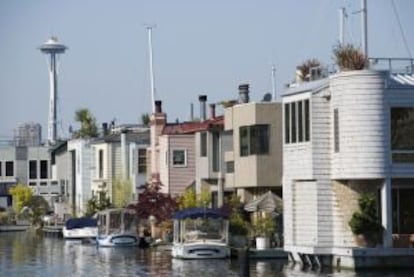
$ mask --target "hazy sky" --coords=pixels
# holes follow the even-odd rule
[[[194,103],[195,117],[199,114],[198,94],[208,94],[208,103],[237,98],[237,86],[242,83],[250,83],[252,101],[260,101],[265,93],[271,91],[271,64],[276,66],[277,92],[281,93],[285,84],[293,80],[296,65],[309,58],[317,58],[325,64],[332,64],[332,48],[338,40],[338,9],[344,5],[349,13],[345,40],[360,46],[360,15],[353,12],[360,10],[360,0],[203,0],[148,1],[130,0],[73,0],[69,1],[43,0],[30,1],[18,0],[0,0],[0,140],[13,137],[13,131],[19,124],[31,121],[42,124],[44,140],[47,130],[49,87],[46,58],[37,48],[53,34],[70,49],[60,58],[59,77],[59,135],[66,134],[70,124],[77,128],[73,118],[75,110],[82,107],[89,108],[100,123],[116,119],[116,123],[139,123],[141,114],[151,111],[147,32],[145,28],[145,23],[156,24],[153,34],[154,63],[157,98],[163,101],[163,110],[167,113],[169,121],[188,120],[190,113],[190,103]],[[409,50],[405,46],[391,0],[368,0],[369,56],[406,57],[414,53],[414,0],[394,0],[395,5]]]

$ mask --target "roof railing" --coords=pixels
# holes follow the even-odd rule
[[[369,60],[370,68],[380,70],[386,70],[390,72],[391,73],[398,73],[413,74],[414,72],[414,58],[396,58],[376,57],[370,57]]]

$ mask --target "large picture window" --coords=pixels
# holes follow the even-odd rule
[[[244,126],[240,127],[240,156],[267,154],[269,153],[269,125],[254,125],[252,126]]]
[[[284,135],[286,144],[292,143],[305,142],[310,140],[310,114],[309,99],[293,102],[284,104]]]
[[[176,167],[185,167],[187,164],[187,155],[186,150],[182,149],[175,149],[172,151],[173,157],[173,166]]]
[[[394,163],[414,163],[414,107],[396,107],[391,109],[391,137],[392,159]]]

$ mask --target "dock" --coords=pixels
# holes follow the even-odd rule
[[[252,259],[288,259],[288,253],[281,248],[258,249],[254,248],[249,248],[249,258]],[[238,257],[240,249],[241,248],[231,248],[231,257]]]

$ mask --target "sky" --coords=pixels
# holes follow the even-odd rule
[[[53,35],[69,48],[59,59],[58,94],[58,132],[60,137],[68,136],[68,127],[79,128],[74,119],[75,111],[80,108],[88,108],[96,118],[99,125],[114,120],[118,124],[140,123],[142,114],[151,112],[151,103],[147,25],[154,25],[153,36],[154,67],[156,98],[161,100],[169,122],[190,120],[190,104],[194,103],[194,116],[199,117],[198,95],[207,94],[209,103],[238,98],[238,85],[246,83],[250,84],[250,101],[260,101],[264,94],[272,91],[271,67],[276,67],[276,91],[279,96],[288,84],[294,79],[296,66],[310,58],[316,58],[326,65],[333,64],[332,49],[338,40],[339,7],[345,7],[348,14],[345,26],[345,42],[360,46],[360,0],[208,0],[177,0],[173,1],[149,0],[39,0],[35,1],[15,0],[0,0],[0,141],[13,138],[14,130],[21,124],[27,122],[41,123],[43,131],[43,139],[47,139],[47,128],[49,97],[49,83],[46,57],[37,48]],[[368,0],[368,41],[370,57],[409,57],[414,54],[414,0]]]

